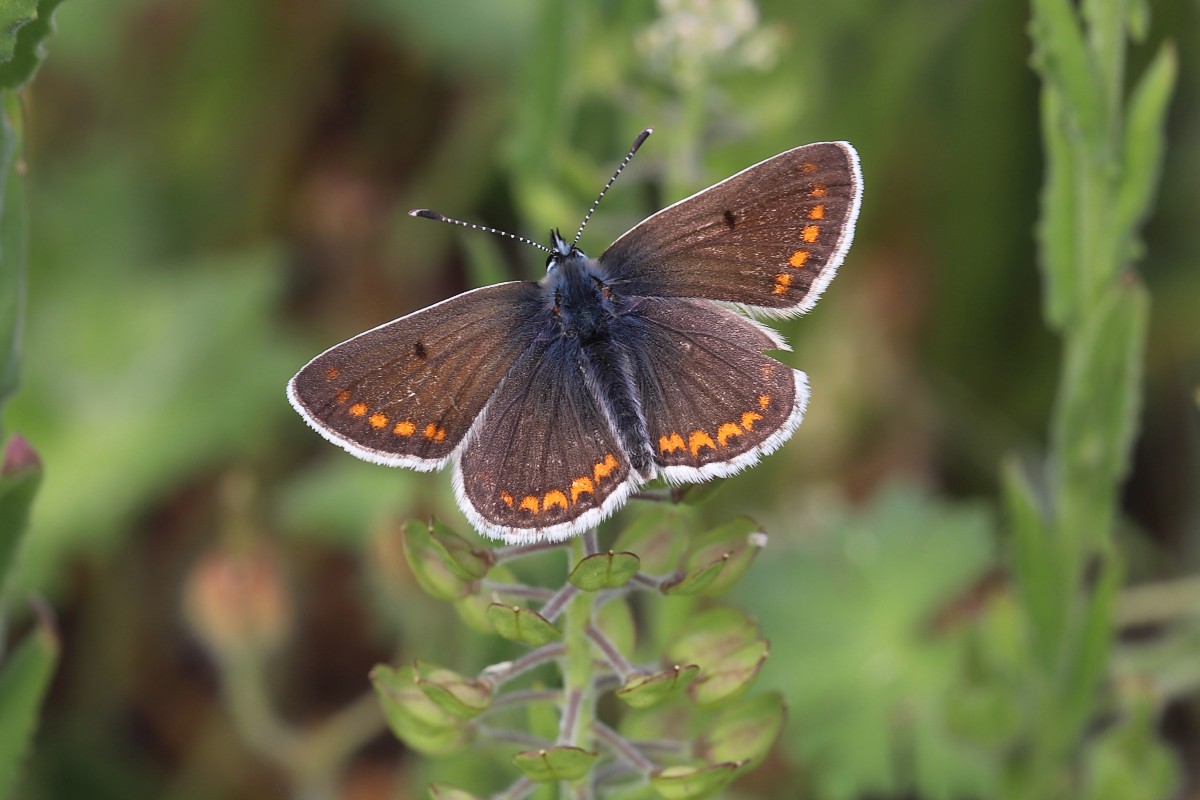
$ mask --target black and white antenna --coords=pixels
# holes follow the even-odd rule
[[[647,128],[636,137],[627,154],[601,191],[584,217],[579,227],[576,235],[572,243],[572,248],[576,245],[581,237],[585,227],[604,196],[644,142],[653,132],[653,128]]]
[[[410,216],[419,217],[452,224],[509,238],[529,245],[553,255],[556,251],[528,238],[487,226],[458,220],[427,209],[413,209],[408,212]],[[571,246],[573,248],[578,242],[590,218],[609,189],[643,143],[654,130],[648,127],[637,136],[627,154],[603,188],[582,220]],[[562,241],[556,234],[552,238]]]
[[[512,239],[532,246],[547,253],[554,253],[551,249],[526,237],[521,236],[487,226],[458,220],[427,209],[413,209],[408,212],[410,216],[425,218],[457,225],[494,234]]]

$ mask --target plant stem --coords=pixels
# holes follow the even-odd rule
[[[593,750],[592,729],[595,718],[595,697],[593,683],[594,662],[592,641],[588,634],[594,609],[595,594],[587,592],[577,592],[566,605],[563,640],[566,650],[563,669],[564,689],[564,706],[558,743]],[[569,552],[572,563],[576,563],[587,555],[583,538],[575,538],[570,545]],[[590,797],[590,779],[586,777],[569,785],[573,797]]]

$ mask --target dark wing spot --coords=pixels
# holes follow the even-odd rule
[[[427,351],[425,345],[419,340],[417,340],[414,345],[413,350],[415,356],[418,360],[423,361],[427,358]]]
[[[726,223],[731,229],[736,225],[736,221],[735,215],[728,209],[724,211],[723,217]]]

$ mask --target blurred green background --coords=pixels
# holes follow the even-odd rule
[[[639,129],[657,128],[591,223],[581,245],[592,255],[647,213],[764,158],[804,142],[846,138],[861,152],[866,194],[856,241],[838,278],[812,314],[780,325],[814,388],[810,414],[791,442],[757,468],[733,478],[703,510],[715,522],[748,512],[772,535],[769,549],[737,596],[773,643],[763,682],[785,693],[792,711],[775,757],[730,791],[742,797],[997,797],[1022,710],[973,692],[977,667],[1019,658],[998,493],[1001,459],[1043,454],[1060,363],[1060,340],[1043,324],[1034,234],[1043,167],[1026,3],[1008,0],[615,2],[350,0],[66,0],[46,64],[23,96],[31,241],[22,385],[4,420],[34,445],[47,469],[22,556],[22,590],[43,594],[58,616],[64,648],[19,797],[415,797],[438,767],[406,751],[380,726],[366,680],[372,664],[423,655],[478,668],[485,646],[415,588],[395,553],[398,520],[435,514],[466,532],[446,475],[422,475],[363,464],[313,434],[285,402],[285,381],[314,354],[353,334],[478,284],[541,273],[543,256],[509,242],[407,217],[422,206],[540,239],[549,227],[573,228]],[[1136,76],[1165,37],[1181,55],[1161,192],[1138,267],[1153,297],[1141,429],[1116,535],[1129,586],[1156,586],[1200,569],[1200,237],[1195,205],[1200,176],[1200,3],[1152,1],[1148,41],[1131,49],[1129,71]],[[1104,691],[1129,680],[1147,688],[1140,746],[1180,793],[1200,792],[1200,594],[1194,587],[1168,619],[1128,612]],[[306,779],[280,758],[279,737],[344,718],[344,767]],[[270,669],[261,686],[240,690],[229,641],[258,641]]]

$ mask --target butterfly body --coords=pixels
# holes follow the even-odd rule
[[[466,516],[482,533],[511,543],[563,539],[593,527],[615,511],[645,482],[657,476],[679,484],[735,474],[780,446],[800,423],[808,400],[807,377],[764,353],[789,348],[778,334],[732,309],[731,305],[778,317],[802,313],[814,304],[849,248],[862,192],[857,155],[845,142],[802,146],[765,161],[653,215],[624,235],[595,260],[552,231],[546,274],[540,282],[515,281],[477,289],[367,331],[317,356],[288,383],[289,400],[315,430],[364,460],[428,471],[453,462],[455,495]]]

